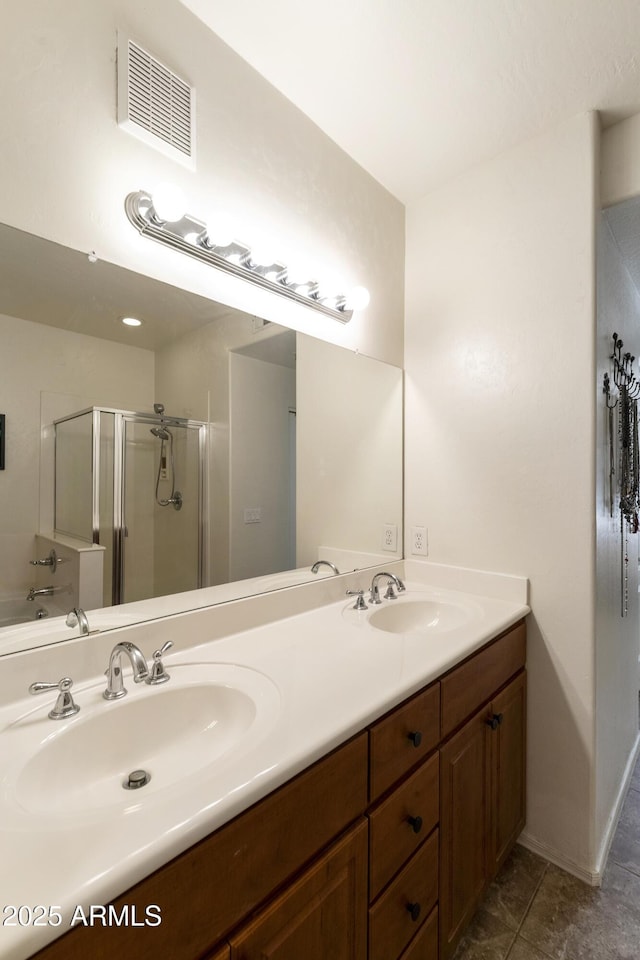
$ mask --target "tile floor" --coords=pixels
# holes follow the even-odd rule
[[[454,960],[640,960],[640,761],[636,767],[612,846],[602,886],[598,888],[591,887],[521,847],[517,846],[492,886],[454,955]]]

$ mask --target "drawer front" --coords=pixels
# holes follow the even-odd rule
[[[370,824],[369,842],[370,846],[370,900],[374,899],[386,884],[426,839],[439,821],[439,756],[437,752],[369,814]]]
[[[399,960],[438,960],[438,909],[436,906],[430,915],[408,947]]]
[[[438,831],[436,829],[369,911],[369,960],[396,960],[414,937],[436,903],[438,895]],[[413,916],[410,908],[415,909]]]
[[[370,768],[370,801],[375,800],[438,745],[440,738],[440,693],[439,684],[435,683],[397,708],[386,717],[374,724],[369,730],[370,746],[369,762]]]
[[[446,737],[471,715],[526,664],[526,625],[521,622],[497,640],[491,643],[460,666],[455,668],[441,680],[442,739]]]

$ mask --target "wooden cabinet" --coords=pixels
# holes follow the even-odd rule
[[[438,960],[438,907],[436,906],[402,955],[400,960]]]
[[[369,735],[370,798],[374,803],[369,812],[369,960],[401,960],[412,949],[416,959],[423,957],[430,942],[437,937],[439,783],[439,757],[436,749],[440,738],[440,686],[436,682],[396,708],[371,727]],[[428,927],[430,940],[422,938],[424,926]],[[416,953],[421,942],[425,947]]]
[[[369,812],[370,896],[373,900],[394,875],[426,839],[439,822],[439,764],[438,753],[434,754],[388,796]]]
[[[524,622],[520,622],[446,674],[440,681],[441,695],[441,739],[445,739],[482,705],[489,701],[504,684],[524,667],[526,656],[526,628]]]
[[[369,733],[370,800],[374,801],[406,772],[415,766],[437,747],[440,737],[440,684],[435,683],[403,703],[371,727]]]
[[[230,960],[231,955],[229,946],[225,945],[224,947],[212,954],[207,957],[206,960]]]
[[[440,827],[441,831],[440,890],[440,959],[445,960],[450,956],[487,887],[508,854],[524,824],[525,812],[525,674],[523,670],[506,687],[467,721],[460,730],[443,745],[440,752]]]
[[[70,931],[36,954],[34,960],[110,960],[114,954],[121,960],[310,960],[421,960],[448,960],[490,881],[504,861],[525,822],[525,627],[522,621],[317,763],[124,893],[112,904],[116,914],[126,907],[140,917],[151,903],[162,907],[161,926],[81,927]]]
[[[362,821],[337,843],[251,922],[230,938],[231,960],[348,960],[367,960],[367,823]]]
[[[480,711],[440,751],[441,774],[440,811],[441,834],[440,899],[439,903],[441,952],[443,958],[449,956],[478,904],[486,886],[490,823],[489,810],[490,775],[485,711]]]
[[[524,671],[492,701],[491,712],[501,720],[490,735],[491,750],[492,792],[490,808],[492,816],[492,830],[489,871],[491,878],[498,872],[525,825],[526,792],[526,676]]]
[[[389,885],[369,911],[369,960],[396,960],[412,939],[437,902],[438,896],[438,833],[436,829],[428,839]]]

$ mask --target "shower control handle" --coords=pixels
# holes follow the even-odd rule
[[[30,565],[39,566],[46,566],[52,568],[52,573],[55,573],[57,569],[57,565],[64,562],[64,558],[58,557],[55,549],[51,549],[47,557],[29,561]]]

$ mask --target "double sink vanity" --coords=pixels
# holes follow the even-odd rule
[[[377,577],[381,588],[398,579],[407,588],[375,605],[368,600],[372,571],[363,571],[8,656],[0,674],[0,909],[0,959],[8,960],[118,957],[227,960],[446,960],[525,823],[525,652],[526,580],[413,561],[386,565],[393,577]],[[71,689],[30,698],[31,683],[72,678]],[[49,718],[69,692],[77,710],[60,719]],[[133,682],[134,645],[149,665]],[[111,700],[102,695],[123,679],[127,693]],[[364,589],[365,609],[347,593]]]

